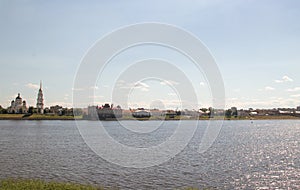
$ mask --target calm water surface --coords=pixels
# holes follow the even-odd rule
[[[210,149],[203,154],[199,154],[197,150],[199,143],[207,125],[207,121],[200,121],[196,133],[187,147],[174,158],[163,164],[144,169],[125,168],[109,163],[98,156],[85,144],[78,131],[74,121],[0,121],[0,178],[35,178],[47,180],[63,181],[102,185],[124,189],[170,189],[188,187],[196,187],[200,188],[209,187],[220,189],[288,189],[300,189],[300,121],[285,120],[285,121],[238,121],[225,121],[222,129],[218,137]],[[124,144],[131,146],[143,147],[152,146],[162,142],[174,132],[175,121],[164,122],[164,126],[151,133],[139,135],[125,130],[116,122],[105,122],[105,127],[112,137]],[[141,123],[141,127],[146,127],[150,125],[157,125],[157,121],[151,121],[145,124]],[[97,123],[94,121],[81,121],[88,127]],[[184,125],[189,125],[189,121],[184,121]],[[126,121],[129,126],[132,121]]]

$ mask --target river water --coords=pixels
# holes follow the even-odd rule
[[[0,178],[23,178],[73,182],[87,184],[99,185],[124,189],[178,189],[188,187],[228,189],[300,189],[300,121],[293,120],[275,121],[224,121],[223,126],[217,138],[209,149],[205,152],[200,154],[197,149],[207,125],[207,121],[199,121],[196,132],[186,148],[177,155],[166,162],[155,166],[140,169],[124,167],[106,161],[92,151],[82,138],[76,126],[75,121],[6,121],[2,120],[0,124]],[[166,121],[163,126],[148,134],[131,133],[124,129],[115,121],[107,121],[103,125],[110,135],[121,143],[130,146],[144,147],[157,145],[165,140],[174,132],[174,126],[179,121]],[[139,122],[140,127],[147,127],[153,125],[157,125],[159,121]],[[77,121],[85,125],[87,130],[98,121]],[[191,121],[182,121],[181,127],[188,126]],[[125,125],[131,125],[133,121],[125,121]]]

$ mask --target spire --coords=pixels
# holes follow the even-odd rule
[[[41,79],[40,81],[40,87],[37,97],[37,104],[36,104],[38,111],[37,109],[37,113],[42,114],[43,114],[44,105],[43,100],[42,84],[42,83]]]

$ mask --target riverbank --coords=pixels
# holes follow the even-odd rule
[[[300,120],[300,117],[288,115],[283,115],[273,116],[269,115],[267,116],[262,116],[240,117],[234,117],[228,118],[220,116],[215,116],[214,118],[204,117],[199,117],[181,116],[169,117],[159,116],[155,116],[148,118],[135,118],[131,116],[124,116],[121,118],[115,119],[117,118],[107,118],[106,121],[127,120],[137,120],[141,121],[154,120],[211,120],[209,119],[216,120]],[[56,115],[48,115],[34,114],[30,115],[22,114],[0,114],[0,120],[76,120],[86,120],[81,116],[68,116],[62,115],[64,116]]]
[[[40,180],[36,180],[10,179],[6,179],[4,180],[0,180],[0,190],[108,190],[112,189],[114,190],[119,188],[112,188],[95,186],[71,183],[55,182],[48,182]],[[197,188],[187,187],[188,188],[183,188],[183,190],[197,190]],[[209,189],[211,188],[206,188]]]
[[[39,180],[31,180],[13,179],[8,179],[4,180],[0,180],[0,190],[101,190],[110,189],[108,188],[100,187],[89,185],[75,184],[71,183],[53,182],[47,182]]]
[[[51,115],[31,114],[33,115],[19,114],[0,114],[0,120],[69,120],[82,119],[82,116],[78,116],[74,117],[75,116],[69,116]]]

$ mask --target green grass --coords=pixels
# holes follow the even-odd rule
[[[6,179],[0,181],[0,190],[107,190],[112,188],[103,187],[88,185],[77,184],[73,183],[53,182],[48,182],[40,180],[18,179]],[[180,188],[180,190],[200,190],[197,188],[191,187],[188,187],[184,188]],[[205,188],[202,190],[208,190],[213,189],[215,188]],[[111,189],[115,189],[117,188],[113,188]]]
[[[7,180],[2,180],[0,183],[0,190],[102,190],[107,189],[102,187],[97,187],[89,185],[85,185],[69,183],[53,182],[47,182],[39,180],[23,180],[9,179],[5,179]]]
[[[0,114],[0,119],[22,119],[22,118],[24,114]]]
[[[19,120],[23,119],[28,120],[67,120],[82,119],[82,116],[67,116],[63,115],[63,116],[56,115],[38,114],[34,114],[24,117],[22,116],[26,116],[23,114],[0,114],[0,119],[5,120]]]
[[[74,116],[68,116],[62,115],[64,116],[54,115],[38,114],[32,114],[32,115],[27,118],[27,119],[34,120],[40,120],[38,119],[44,120],[42,119],[46,120],[48,119],[51,120],[73,120],[74,118]]]
[[[253,116],[252,119],[257,120],[286,120],[293,119],[291,120],[295,119],[298,120],[296,119],[300,119],[300,117],[293,116],[289,115],[284,115],[274,116],[271,115],[267,116]]]

